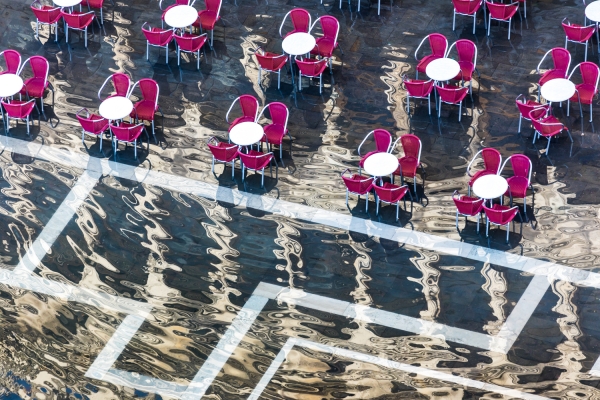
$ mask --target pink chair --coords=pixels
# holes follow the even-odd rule
[[[458,121],[461,122],[462,110],[462,102],[469,92],[469,88],[450,85],[443,86],[435,85],[439,97],[438,118],[442,117],[441,116],[441,108],[442,102],[448,104],[459,105],[459,112]]]
[[[317,38],[315,47],[310,53],[319,57],[328,59],[329,61],[330,73],[332,69],[333,51],[339,47],[338,38],[340,26],[339,22],[334,16],[324,15],[315,20],[310,29],[310,33],[314,36],[313,30],[319,22],[323,36],[318,38]]]
[[[570,104],[571,101],[577,101],[581,104],[589,105],[590,109],[590,118],[589,122],[593,121],[592,107],[594,98],[598,93],[598,86],[600,75],[600,69],[595,63],[586,61],[581,63],[574,67],[574,68],[569,75],[568,79],[571,80],[573,74],[578,68],[583,82],[576,85],[576,94],[567,102],[567,116],[569,116]]]
[[[144,123],[132,124],[124,122],[119,123],[121,124],[110,124],[109,126],[112,134],[114,154],[115,160],[119,142],[127,143],[133,143],[134,151],[134,156],[137,161],[137,140],[141,134],[145,129]]]
[[[87,36],[88,26],[93,22],[95,15],[94,11],[90,11],[86,13],[82,13],[74,11],[70,13],[62,11],[62,16],[64,20],[65,24],[65,32],[67,45],[69,42],[69,29],[77,30],[84,32],[84,45],[87,49]]]
[[[80,124],[82,128],[82,143],[84,143],[84,138],[86,133],[100,138],[100,151],[102,151],[102,144],[103,140],[102,136],[104,132],[108,129],[108,120],[99,115],[94,114],[89,112],[88,108],[82,108],[76,113],[76,117]],[[85,117],[81,115],[82,111],[86,113]]]
[[[428,106],[429,114],[431,115],[431,100],[430,96],[432,92],[434,85],[433,80],[425,80],[411,79],[406,75],[402,76],[403,81],[407,94],[407,114],[410,114],[410,97],[424,99],[428,99]]]
[[[138,120],[146,121],[150,121],[152,126],[152,133],[156,143],[157,141],[155,134],[155,125],[154,121],[156,111],[160,112],[162,119],[162,130],[164,133],[164,116],[158,104],[159,90],[158,83],[152,79],[144,78],[135,83],[129,91],[128,97],[130,97],[136,87],[139,87],[142,96],[140,100],[134,104],[134,108],[129,117],[135,118],[137,122]]]
[[[237,145],[224,142],[220,142],[214,137],[210,137],[207,142],[209,149],[212,154],[212,166],[211,170],[214,175],[214,171],[215,161],[224,163],[224,167],[229,162],[231,162],[232,172],[232,179],[234,179],[235,163],[238,156],[238,147]]]
[[[310,78],[314,78],[318,77],[320,82],[319,94],[323,93],[322,92],[322,75],[324,71],[327,67],[328,62],[327,59],[302,58],[296,55],[295,60],[299,70],[299,79],[298,84],[300,92],[302,89],[302,77],[303,75]]]
[[[390,133],[386,130],[382,129],[375,129],[367,134],[360,144],[358,148],[358,155],[362,157],[359,162],[359,174],[360,174],[364,165],[365,160],[370,156],[377,153],[384,153],[389,151],[390,144],[392,143],[392,137]],[[376,146],[376,150],[367,152],[364,156],[361,153],[361,148],[366,141],[372,134]]]
[[[454,202],[456,207],[456,229],[459,229],[458,222],[459,224],[459,215],[465,217],[465,224],[467,221],[467,217],[477,216],[477,233],[479,233],[480,219],[480,214],[482,210],[484,199],[474,197],[470,197],[462,195],[461,196],[457,190],[455,190],[452,196]]]
[[[413,187],[417,201],[419,200],[416,188],[416,180],[417,170],[420,165],[423,178],[424,171],[420,161],[422,145],[420,140],[416,135],[410,134],[406,134],[399,137],[391,146],[389,152],[391,153],[396,147],[399,140],[403,150],[404,156],[399,159],[399,167],[392,175],[400,176],[403,184],[405,176],[413,179]],[[423,191],[424,189],[424,181],[423,183]]]
[[[152,46],[161,48],[165,48],[166,62],[168,64],[168,46],[172,39],[173,35],[173,29],[163,29],[155,27],[151,27],[146,21],[142,26],[142,31],[147,40],[147,50],[146,52],[147,60],[149,60],[149,47]]]
[[[261,142],[266,142],[268,146],[269,151],[272,152],[272,145],[277,144],[280,150],[280,159],[283,166],[284,164],[282,156],[282,144],[284,136],[287,134],[290,141],[290,157],[291,155],[291,148],[292,138],[287,129],[287,125],[289,116],[289,111],[286,105],[280,102],[273,102],[266,105],[262,110],[256,120],[259,121],[266,109],[269,111],[271,119],[271,123],[263,127],[264,135],[261,139]]]
[[[178,46],[177,48],[178,66],[180,65],[180,52],[196,53],[197,57],[197,69],[200,70],[200,50],[205,43],[207,39],[207,33],[197,36],[186,32],[181,35],[173,35],[174,38]]]
[[[236,118],[230,123],[229,127],[228,132],[236,125],[243,122],[257,122],[259,104],[257,99],[251,95],[241,95],[233,101],[226,115],[226,122],[229,122],[229,115],[237,101],[238,101],[242,111],[242,116]]]
[[[453,19],[453,31],[455,30],[456,20],[456,15],[459,15],[473,17],[473,35],[475,34],[476,24],[476,16],[478,11],[481,7],[483,3],[483,0],[452,0],[454,8]]]
[[[477,52],[477,48],[474,42],[466,39],[460,39],[453,43],[448,50],[446,56],[448,58],[453,48],[455,49],[458,56],[458,62],[460,67],[460,71],[454,79],[455,80],[463,81],[463,87],[465,82],[469,82],[469,90],[472,97],[472,83],[473,73],[478,70],[476,68]]]
[[[552,48],[552,49],[545,53],[537,67],[536,70],[541,76],[538,82],[538,103],[540,100],[540,88],[547,82],[553,79],[562,78],[566,80],[571,61],[571,56],[567,49],[558,48]],[[553,63],[553,68],[543,73],[540,72],[540,68],[548,55],[551,56]]]
[[[294,8],[285,15],[279,29],[279,33],[282,38],[284,38],[294,33],[303,32],[308,33],[311,26],[312,20],[310,14],[307,10],[300,8]],[[288,16],[290,17],[293,26],[293,30],[283,35],[282,32],[285,22]]]
[[[366,206],[365,211],[368,212],[369,193],[373,187],[374,183],[374,177],[369,177],[358,174],[355,174],[348,176],[343,175],[350,170],[348,168],[341,173],[341,177],[347,189],[346,192],[346,204],[348,207],[348,202],[349,192],[357,195],[360,202],[360,195],[365,195],[366,199]]]
[[[477,179],[483,176],[488,175],[497,175],[499,172],[502,160],[500,153],[496,150],[492,148],[485,148],[476,153],[472,160],[469,163],[467,167],[467,174],[470,178],[468,185],[469,195],[470,195],[472,186]],[[473,174],[470,171],[471,167],[477,159],[480,154],[484,164],[484,169],[478,171]]]
[[[54,108],[54,89],[52,85],[48,80],[49,66],[47,59],[41,56],[33,56],[24,61],[17,74],[22,77],[25,66],[29,63],[33,76],[24,80],[24,85],[20,93],[27,96],[28,99],[32,97],[35,98],[39,98],[41,103],[41,110],[45,117],[43,98],[47,88],[52,92],[52,105]]]
[[[412,196],[407,185],[399,186],[386,182],[381,186],[373,185],[373,188],[376,194],[376,215],[378,215],[379,207],[380,202],[391,204],[396,204],[396,221],[400,220],[399,219],[399,204],[400,200],[404,200],[404,208],[406,211],[406,200],[405,196],[407,191],[411,199],[411,213],[412,211]]]
[[[544,107],[548,109],[550,103],[542,104],[537,102],[526,98],[525,94],[520,94],[516,99],[516,105],[519,111],[519,123],[518,132],[520,135],[522,119],[530,120],[530,112],[535,109],[540,107]]]
[[[565,39],[565,49],[567,49],[568,41],[581,44],[585,44],[585,53],[584,60],[587,61],[588,43],[589,39],[594,35],[596,29],[596,25],[592,25],[584,26],[570,23],[567,17],[562,20],[562,26],[566,36]]]
[[[32,111],[35,106],[35,99],[32,99],[28,101],[23,101],[15,100],[8,102],[1,100],[0,102],[2,106],[6,112],[6,128],[8,134],[10,127],[10,118],[18,120],[22,120],[26,122],[27,128],[27,135],[30,136],[30,115]]]
[[[535,111],[540,109],[535,109],[530,112],[530,118],[535,131],[533,137],[533,143],[535,143],[536,139],[541,136],[545,137],[548,141],[545,154],[548,158],[549,149],[551,138],[557,136],[564,130],[566,130],[572,143],[573,141],[569,129],[554,116],[548,115],[549,109],[545,107],[545,114],[541,118],[537,118],[534,115]]]
[[[433,60],[445,57],[448,47],[448,42],[444,35],[437,33],[433,33],[426,36],[421,42],[417,48],[415,52],[415,58],[418,63],[416,69],[416,76],[418,80],[418,72],[425,73],[427,65]],[[419,50],[422,46],[427,39],[431,50],[431,54],[425,56],[419,60],[418,55]]]
[[[102,101],[101,93],[102,91],[109,81],[111,81],[114,89],[114,93],[106,97],[107,98],[120,96],[121,97],[128,97],[130,88],[132,83],[128,75],[121,73],[114,73],[105,80],[98,92],[98,99]]]
[[[214,28],[216,24],[220,19],[220,11],[222,3],[222,0],[205,0],[206,9],[198,12],[198,19],[193,25],[200,28],[202,30],[209,30],[211,33],[210,45],[211,49],[213,48],[214,34]]]
[[[499,175],[501,174],[506,164],[510,161],[514,175],[506,179],[509,187],[503,196],[509,196],[511,207],[513,198],[522,198],[524,202],[524,212],[526,221],[528,221],[526,206],[526,199],[527,191],[530,187],[533,193],[533,188],[531,184],[531,179],[532,165],[531,161],[527,156],[520,154],[514,154],[507,158],[502,165]]]
[[[99,10],[100,12],[100,16],[99,23],[103,25],[103,10],[104,0],[82,0],[81,5],[83,6],[87,6],[89,11],[90,10]],[[113,3],[113,21],[114,19],[114,2],[111,0],[111,3]]]
[[[49,25],[50,29],[49,36],[51,35],[51,28],[54,27],[55,29],[55,41],[58,41],[58,22],[62,16],[60,7],[54,7],[40,4],[42,3],[38,0],[36,0],[32,3],[31,8],[33,12],[36,17],[36,37],[40,38],[39,37],[39,24]]]
[[[18,74],[21,64],[21,57],[20,53],[14,50],[5,50],[0,52],[0,56],[3,56],[5,61],[6,66],[6,70],[0,71],[0,75],[9,73],[10,74]]]
[[[256,58],[259,66],[258,77],[259,85],[261,81],[261,73],[263,70],[269,72],[277,72],[278,76],[278,89],[280,89],[281,70],[285,65],[288,60],[288,56],[285,54],[278,54],[265,51],[259,48],[255,53]],[[262,54],[259,52],[262,51]]]
[[[491,223],[499,226],[506,225],[506,243],[509,243],[509,235],[510,229],[509,224],[513,221],[515,217],[519,212],[518,208],[517,206],[511,207],[495,204],[490,208],[484,205],[483,204],[483,209],[486,215],[486,237],[489,237],[489,224]]]
[[[264,188],[264,169],[270,164],[274,157],[272,153],[263,153],[259,151],[253,150],[249,150],[248,153],[243,153],[239,152],[239,156],[241,161],[242,167],[242,181],[246,180],[245,179],[245,169],[262,172],[261,183],[261,188]]]
[[[499,21],[508,22],[508,40],[510,40],[511,27],[511,23],[513,15],[518,11],[519,5],[519,1],[508,4],[494,3],[488,0],[486,0],[486,6],[489,13],[488,28],[487,34],[489,37],[491,28],[491,23],[492,19]]]

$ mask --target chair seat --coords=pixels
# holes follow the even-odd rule
[[[265,135],[261,138],[261,142],[269,141],[267,143],[280,145],[281,144],[286,133],[284,126],[279,124],[269,124],[263,128]]]
[[[246,153],[240,153],[240,158],[242,162],[247,169],[256,170],[261,170],[268,166],[272,158],[272,154],[266,153],[261,152],[256,150],[250,150]],[[256,157],[261,157],[260,159],[256,159]]]
[[[384,202],[391,203],[395,203],[401,200],[405,195],[408,190],[406,186],[404,190],[394,190],[400,188],[400,186],[386,182],[382,186],[378,187],[379,186],[373,186],[376,192],[379,199]]]
[[[492,171],[485,170],[481,170],[476,172],[475,173],[471,178],[468,183],[468,185],[472,187],[475,181],[479,178],[483,176],[490,175],[494,175],[496,174]],[[469,200],[471,198],[464,196],[465,199]],[[474,199],[477,200],[477,198]]]
[[[575,86],[579,94],[579,99],[576,92],[571,98],[570,101],[577,101],[580,99],[582,104],[592,104],[594,96],[598,93],[595,86],[588,84],[579,84]]]
[[[336,46],[336,43],[330,38],[322,37],[317,39],[315,47],[311,52],[311,54],[317,54],[323,57],[329,58],[331,57]]]
[[[461,72],[453,79],[455,80],[459,80],[470,81],[472,78],[473,73],[474,69],[474,66],[472,62],[463,61],[459,61],[459,64]]]
[[[28,78],[24,83],[24,85],[20,92],[21,94],[25,94],[31,97],[42,98],[44,94],[44,92],[48,86],[48,82],[44,82],[44,78]]]
[[[559,70],[554,69],[544,72],[538,82],[540,86],[544,85],[547,82],[554,79],[565,78],[566,76],[566,72],[562,70]]]
[[[508,177],[507,182],[510,188],[505,192],[505,196],[512,195],[513,198],[525,198],[529,184],[528,186],[528,181],[526,178],[518,176]]]
[[[429,63],[441,57],[431,54],[423,57],[419,62],[416,68],[418,72],[425,73],[426,68]]]
[[[416,158],[410,156],[406,156],[399,159],[399,167],[394,173],[394,175],[401,175],[405,177],[413,178],[416,176],[416,172],[418,167],[418,162]],[[400,168],[401,165],[401,170]]]
[[[224,151],[223,157],[220,157],[218,160],[222,162],[230,162],[234,159],[238,157],[237,146],[229,143],[224,142],[220,142],[214,147],[218,147],[219,149],[223,149]],[[231,151],[227,152],[228,149],[231,149]],[[221,156],[221,154],[218,155]],[[224,159],[219,159],[222,158]]]
[[[138,102],[134,105],[134,109],[131,113],[130,116],[135,118],[136,117],[141,120],[153,121],[156,110],[155,106],[155,102],[147,100],[143,100]]]

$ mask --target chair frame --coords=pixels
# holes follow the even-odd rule
[[[5,119],[6,119],[5,124],[6,133],[8,134],[10,130],[10,120],[11,118],[15,120],[17,124],[19,120],[26,121],[27,131],[27,135],[30,136],[30,118],[31,112],[24,118],[11,117],[8,115],[8,111],[2,114]],[[33,102],[35,107],[37,107],[36,103],[35,102],[35,98],[29,100],[23,103],[26,104],[32,102]],[[40,125],[39,113],[38,116],[38,125]],[[5,100],[1,100],[2,103]]]
[[[456,210],[456,226],[457,232],[459,229],[459,216],[464,216],[465,218],[465,225],[468,217],[476,216],[477,218],[477,232],[479,235],[480,227],[481,211],[483,210],[483,206],[485,202],[485,199],[481,199],[477,200],[476,201],[476,202],[480,202],[479,209],[479,211],[474,215],[460,213],[458,207]],[[459,196],[458,200],[460,200],[460,196],[461,196],[458,190],[455,190],[452,195],[453,200],[455,200],[457,194]]]
[[[355,194],[358,196],[358,201],[360,201],[360,196],[363,195],[356,192],[352,192],[346,187],[346,204],[348,208],[349,195],[350,193]],[[368,212],[369,194],[370,190],[365,193],[366,201],[365,213],[366,212]],[[361,183],[369,180],[373,181],[371,185],[374,185],[375,179],[374,177],[368,177],[360,181]],[[350,168],[346,168],[340,175],[342,178],[345,173],[350,171]]]
[[[58,42],[58,22],[61,18],[63,14],[58,14],[60,15],[56,22],[52,23],[50,23],[40,22],[38,18],[36,16],[36,36],[39,40],[39,25],[40,23],[44,25],[49,25],[50,29],[49,32],[49,36],[50,38],[52,32],[51,31],[52,26],[54,26],[55,30],[55,42]],[[31,7],[34,7],[34,5],[38,4],[42,7],[42,4],[40,0],[35,0],[31,5]],[[53,8],[52,11],[58,10],[62,10],[62,8],[57,6],[58,7]],[[49,11],[51,10],[46,10]]]
[[[182,52],[189,53],[191,54],[196,53],[197,57],[197,70],[200,70],[200,51],[204,49],[204,45],[208,39],[207,36],[207,32],[202,34],[195,37],[200,37],[204,36],[205,37],[205,41],[202,46],[195,51],[182,50],[180,46],[178,44],[177,47],[177,54],[178,64],[176,65],[180,66],[180,62],[181,58],[180,53]],[[173,38],[176,42],[176,36],[182,37],[178,35],[173,34]],[[205,53],[205,57],[206,59],[206,55]]]
[[[473,35],[475,35],[476,27],[476,19],[477,13],[482,6],[484,2],[484,0],[476,0],[472,1],[469,2],[472,2],[479,1],[479,6],[476,11],[472,14],[466,14],[458,12],[457,11],[455,7],[453,7],[453,26],[452,30],[455,31],[456,21],[456,15],[466,16],[469,17],[473,16]],[[485,17],[484,20],[485,22]]]
[[[292,12],[293,11],[297,9],[301,9],[308,12],[307,13],[309,18],[308,21],[308,23],[309,33],[312,26],[312,18],[309,11],[298,7],[295,8],[287,12],[284,17],[280,26],[279,31],[280,37],[283,38],[282,30],[284,26],[285,22],[287,18]]]
[[[381,199],[377,194],[376,188],[380,186],[373,185],[373,190],[375,190],[376,208],[376,216],[378,216],[380,206],[380,202],[390,204],[394,203]],[[402,189],[406,189],[406,193],[409,195],[411,203],[411,213],[412,215],[413,202],[413,198],[408,185],[405,184],[389,190],[392,191],[397,191]],[[404,208],[406,212],[406,194],[401,198],[396,201],[396,223],[399,219],[399,205],[401,199],[404,203]]]
[[[262,68],[260,64],[257,59],[258,71],[258,78],[259,86],[261,83],[261,74],[262,70],[269,72],[277,72],[278,76],[278,89],[280,89],[281,75],[281,71],[284,67],[287,62],[288,55],[284,53],[278,56],[272,58],[274,59],[281,58],[286,58],[286,63],[284,63],[280,69],[276,71]],[[255,54],[261,51],[265,53],[264,49],[261,48],[263,47],[258,47],[255,52]]]
[[[420,160],[421,155],[422,151],[422,143],[419,138],[419,151],[417,159],[417,170],[420,166],[421,170],[421,176],[423,183],[423,190],[425,193],[425,187],[424,172],[424,168]],[[389,154],[393,153],[394,149],[396,148],[397,144],[401,139],[405,135],[401,135],[395,140],[389,148]],[[415,176],[413,178],[413,187],[417,201],[419,200],[417,192],[416,179],[417,172],[415,172]],[[402,167],[399,161],[398,163],[400,170],[400,174],[401,182],[404,183],[404,177],[402,173]],[[392,174],[392,184],[393,180],[394,174]]]
[[[236,103],[237,101],[238,103],[241,96],[238,96],[232,103],[229,108],[226,114],[226,122],[229,123],[229,122],[228,118],[231,111]],[[258,102],[259,101],[255,98],[257,106],[255,115],[254,122],[257,122],[258,118],[259,111],[260,105]]]
[[[591,38],[591,36],[584,42],[577,41],[569,39],[569,38],[565,31],[565,49],[568,50],[568,42],[572,42],[578,44],[584,44],[585,46],[584,61],[587,61],[588,45],[589,41]],[[562,25],[566,25],[570,27],[571,23],[568,18],[569,17],[565,17],[561,22]],[[596,24],[591,24],[593,25],[587,25],[581,26],[582,29],[591,27],[594,28],[594,32],[592,32],[592,36],[594,35],[593,34],[597,28]]]
[[[245,165],[240,156],[240,160],[242,167],[242,182],[246,181],[245,180],[245,170],[247,169],[251,171],[258,171]],[[271,176],[272,174],[272,167],[271,163],[275,158],[273,153],[272,152],[268,152],[256,157],[264,157],[270,155],[271,157],[269,164],[271,171]],[[261,188],[264,188],[264,170],[265,172],[266,164],[261,170],[262,174],[261,175]],[[278,168],[277,163],[275,163],[276,169]]]
[[[562,125],[562,129],[557,133],[555,135],[547,136],[542,135],[536,128],[533,135],[533,145],[539,137],[544,136],[548,141],[545,154],[547,158],[549,158],[548,154],[549,152],[549,148],[552,137],[557,136],[564,130],[566,130],[572,144],[573,140],[570,131],[566,126],[566,125],[559,121],[555,122],[548,123],[543,121],[535,121],[541,124],[552,125],[558,125],[558,124]],[[549,108],[537,107],[530,112],[545,109],[546,111],[545,118],[549,116],[550,110]]]
[[[418,63],[422,60],[419,60],[418,56],[418,52],[419,50],[425,42],[429,40],[430,33],[423,38],[415,51],[415,59],[418,65]],[[446,42],[446,53],[448,49],[448,41],[444,34],[443,36]],[[418,79],[418,70],[416,70],[416,79]]]
[[[478,70],[476,66],[478,55],[478,51],[477,46],[474,42],[470,41],[473,45],[475,51],[473,59],[473,72],[477,73],[479,79],[480,79],[480,75]],[[451,51],[456,45],[459,40],[464,42],[466,39],[460,39],[452,43],[448,49],[446,53],[446,57],[449,57]],[[473,87],[472,83],[473,79],[473,74],[472,72],[469,82],[469,89],[471,98],[472,100],[472,93]],[[462,85],[464,88],[466,82],[462,73],[462,68],[460,69]]]
[[[412,97],[416,99],[427,99],[428,101],[428,111],[430,116],[431,114],[431,94],[435,88],[435,83],[436,82],[431,79],[424,81],[426,83],[431,82],[432,86],[432,88],[428,95],[426,97],[420,96],[416,96],[410,95],[406,89],[405,81],[411,79],[406,75],[408,74],[403,74],[402,77],[402,82],[407,93],[407,103],[406,110],[408,115],[410,115],[410,97]],[[419,80],[416,77],[415,80]]]
[[[598,93],[598,87],[600,80],[600,67],[599,69],[596,63],[594,63],[598,69],[598,76],[597,76],[595,85],[596,91],[596,96]],[[571,78],[574,72],[578,69],[581,71],[580,67],[581,63],[576,65],[568,76],[567,80],[571,80]],[[591,101],[590,106],[590,117],[589,122],[593,122],[593,101]],[[581,101],[578,90],[576,90],[578,97],[578,101],[580,105],[580,109],[581,117],[583,118]],[[569,116],[570,110],[570,99],[568,99],[567,102],[567,116]]]
[[[511,28],[512,19],[514,15],[509,18],[508,20],[502,19],[493,18],[490,11],[488,9],[488,23],[487,36],[490,36],[491,28],[491,23],[492,19],[501,22],[508,22],[508,40],[510,40]],[[520,7],[520,2],[518,1],[514,1],[514,2],[507,4],[502,3],[502,5],[507,6],[512,6],[517,5],[517,9],[516,13],[518,13],[519,5]],[[495,4],[493,1],[489,1],[490,3]],[[485,0],[486,4],[489,0]],[[519,15],[520,17],[520,12]]]
[[[83,28],[78,28],[70,26],[68,24],[65,19],[65,22],[64,20],[65,28],[65,37],[67,45],[69,44],[69,29],[75,30],[80,32],[84,32],[84,47],[88,48],[87,47],[88,39],[88,27],[93,23],[96,18],[95,12],[93,11],[89,11],[86,13],[78,14],[74,14],[76,15],[81,15],[79,16],[92,14],[92,18],[89,24],[87,25]],[[68,15],[73,15],[73,14],[69,13],[65,13],[64,10],[61,15],[67,14]]]
[[[322,86],[323,88],[322,79],[324,70],[317,76],[313,75],[304,75],[305,77],[312,78],[317,78],[318,76],[319,80],[320,84],[319,93],[322,94]],[[300,69],[298,71],[298,90],[302,92],[302,77],[303,75]],[[298,61],[298,57],[300,57],[300,61],[304,61],[301,56],[296,56],[295,55],[294,60]],[[327,59],[315,59],[317,60],[315,63],[321,62],[322,60],[326,60],[326,64],[328,63]],[[309,82],[309,87],[310,85],[310,80]]]
[[[486,213],[486,238],[489,238],[489,227],[490,223],[494,225],[500,226],[504,226],[504,224],[499,224],[492,222],[490,222],[489,218]],[[506,224],[506,242],[508,245],[509,241],[510,225],[511,221],[514,225],[514,218]],[[522,218],[518,206],[511,206],[511,207],[507,209],[502,211],[504,213],[511,211],[515,209],[516,209],[520,219],[522,225]],[[482,208],[485,212],[486,209],[491,209],[491,207],[488,207],[483,204]]]
[[[122,142],[126,144],[133,143],[134,151],[134,157],[137,161],[137,141],[139,137],[134,140],[133,142],[121,140],[117,138],[116,134],[113,134],[112,129],[114,125],[109,124],[109,129],[111,133],[112,142],[113,146],[114,157],[116,161],[116,159],[119,142]],[[143,126],[143,130],[147,137],[149,136],[146,130],[145,124],[141,123],[137,123],[129,128],[133,128]],[[141,139],[140,141],[143,149],[143,142]]]
[[[102,100],[101,93],[102,91],[109,81],[112,81],[112,78],[114,74],[112,74],[106,78],[104,82],[100,88],[98,92],[98,98],[101,102]],[[130,79],[130,84],[126,94],[127,98],[128,97],[130,89],[131,89],[131,77]]]
[[[533,167],[531,160],[527,156],[529,163],[528,184],[528,188],[531,189],[533,196],[534,190],[531,182],[531,178]],[[507,157],[505,161],[503,162],[499,172],[498,175],[501,175],[503,171],[505,166],[508,162],[513,156],[512,155],[508,157]],[[526,192],[524,198],[523,196],[523,201],[525,218],[526,222],[528,222],[528,218],[526,210]],[[509,192],[510,204],[512,208],[513,198],[512,194],[510,191],[510,185],[508,189]],[[503,195],[501,199],[505,196]]]
[[[480,154],[486,149],[484,148],[477,152],[473,158],[471,160],[467,166],[467,171],[466,169],[467,174],[470,178],[474,176],[470,173],[470,169],[473,164],[477,159]],[[496,174],[497,176],[500,172],[502,163],[502,158],[500,155],[500,161],[497,169]],[[470,196],[471,188],[469,184],[468,191],[468,196]]]
[[[215,174],[214,169],[215,165],[215,161],[224,163],[224,167],[226,167],[227,161],[216,159],[216,157],[212,153],[211,151],[212,159],[212,163],[211,170],[213,174]],[[235,157],[231,160],[232,176],[232,181],[235,177],[234,175],[235,169],[235,163],[238,158],[238,157],[237,153]],[[216,142],[218,144],[223,142],[218,141],[216,137],[212,136],[207,139],[207,144],[212,144],[212,142]],[[230,148],[237,147],[238,147],[239,150],[239,146],[232,144]]]
[[[47,68],[46,69],[46,74],[44,80],[44,85],[51,91],[52,95],[52,106],[54,109],[55,101],[55,95],[54,88],[52,84],[48,79],[49,71],[49,64],[48,60],[44,57],[42,57],[45,60]],[[22,63],[17,75],[20,77],[27,63],[31,63],[30,61],[32,57],[40,57],[42,56],[33,56],[28,58]],[[42,92],[42,97],[40,98],[41,108],[42,113],[45,118],[44,104],[44,100],[43,102],[44,96]],[[29,95],[30,94],[26,93],[27,98],[29,99]],[[45,87],[44,93],[46,89]],[[31,64],[30,67],[31,69]]]
[[[290,142],[290,158],[291,156],[291,145],[293,140],[291,136],[291,135],[287,129],[287,125],[289,120],[289,110],[286,105],[286,118],[284,126],[284,137],[287,132]],[[265,105],[258,116],[256,117],[256,121],[259,121],[261,117],[262,117],[265,110],[268,109],[271,103],[270,103],[266,105]],[[282,163],[283,167],[284,165],[282,154],[282,150],[283,146],[282,143],[278,144],[280,152],[280,159]],[[270,144],[266,139],[267,146],[270,152],[272,152],[272,144]]]
[[[156,90],[157,90],[155,103],[154,114],[158,111],[161,115],[162,119],[161,120],[161,129],[164,135],[164,115],[158,103],[158,101],[160,93],[160,88],[157,82],[155,82],[156,84]],[[127,95],[127,98],[130,98],[136,86],[138,86],[140,81],[136,81],[131,87]],[[152,133],[155,139],[156,142],[157,140],[155,134],[155,126],[154,119],[150,120],[152,127]],[[136,113],[136,121],[138,120],[137,115]],[[134,105],[134,111],[135,109],[135,103]]]
[[[112,132],[110,129],[110,124],[108,120],[105,119],[107,118],[101,117],[107,121],[107,128],[102,132],[98,134],[95,134],[91,132],[87,131],[82,127],[82,143],[84,143],[84,139],[86,134],[91,135],[97,138],[100,138],[100,143],[99,148],[102,152],[103,134],[108,130],[111,136],[111,141],[112,139]],[[83,111],[87,112],[86,113],[86,118],[89,118],[90,114],[91,114],[88,109],[84,107],[77,111],[76,116],[80,116],[78,115]]]
[[[147,61],[149,61],[149,47],[151,46],[165,49],[166,63],[168,64],[169,45],[172,39],[165,45],[164,46],[152,44],[147,40],[149,39],[145,38],[147,42],[146,55]],[[142,30],[144,30],[144,27],[147,26],[151,28],[150,24],[148,22],[144,22],[142,26]],[[171,29],[166,29],[160,28],[163,29],[163,32],[168,31]]]

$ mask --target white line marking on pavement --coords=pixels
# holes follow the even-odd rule
[[[15,269],[15,271],[26,271],[33,272],[39,265],[42,259],[51,248],[55,241],[76,212],[79,207],[85,200],[98,181],[101,176],[100,172],[86,170],[78,179],[76,183],[36,239],[33,244],[28,250]]]
[[[516,398],[528,400],[549,400],[548,398],[507,388],[492,384],[482,382],[443,372],[393,361],[379,357],[310,341],[305,339],[294,338],[290,338],[282,348],[256,387],[248,398],[248,400],[257,400],[273,377],[280,366],[286,358],[288,354],[295,345],[306,348],[340,357],[377,365],[386,368],[402,371],[406,373],[414,374],[442,381],[453,383],[487,392],[491,392]]]

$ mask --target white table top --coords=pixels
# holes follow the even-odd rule
[[[316,39],[311,35],[307,33],[302,32],[298,32],[288,36],[284,39],[282,43],[282,47],[284,52],[290,55],[303,55],[308,53],[314,48],[316,43]]]
[[[9,97],[14,95],[18,93],[23,87],[23,82],[22,78],[17,75],[8,73],[0,75],[0,97]]]
[[[122,119],[130,115],[130,114],[133,109],[133,103],[127,97],[116,96],[105,99],[100,105],[99,110],[99,114],[103,117],[109,120],[115,120]]]
[[[592,21],[596,22],[600,22],[600,1],[595,1],[586,6],[585,11],[585,16]]]
[[[459,74],[460,70],[460,66],[457,61],[449,58],[442,58],[431,61],[427,66],[426,69],[426,75],[431,79],[438,81],[446,81],[450,80],[454,78]]]
[[[264,133],[263,128],[261,125],[255,122],[241,122],[233,127],[229,133],[229,137],[232,142],[240,146],[247,146],[252,145],[258,142],[262,138]]]
[[[184,28],[193,24],[197,20],[198,16],[198,11],[194,7],[187,5],[177,5],[167,10],[165,14],[165,23],[174,28]]]
[[[575,93],[575,86],[572,82],[567,79],[557,78],[559,79],[553,79],[545,83],[541,88],[541,96],[545,99],[550,102],[560,102],[565,101],[571,98]]]
[[[81,0],[53,0],[54,4],[55,4],[60,7],[72,7],[78,5],[83,1]]]
[[[365,161],[363,167],[366,172],[371,175],[377,177],[386,176],[391,174],[399,167],[398,158],[392,154],[386,153],[381,152],[370,155]]]
[[[479,197],[487,200],[497,198],[501,196],[505,193],[508,188],[507,180],[503,177],[498,175],[486,175],[477,179],[473,184],[473,192]]]

